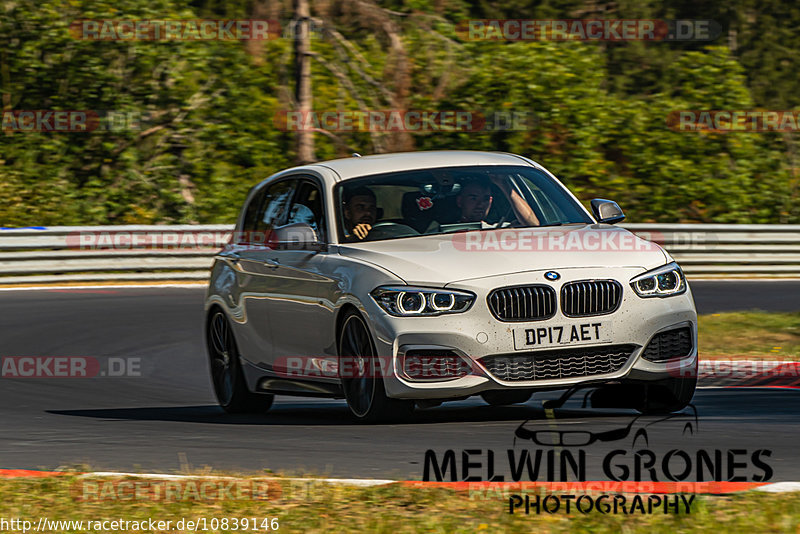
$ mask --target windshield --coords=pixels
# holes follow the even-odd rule
[[[451,167],[390,173],[349,180],[337,186],[335,193],[340,241],[345,242],[371,241],[506,227],[531,227],[593,222],[582,208],[557,184],[543,172],[528,166],[472,166],[468,167]]]

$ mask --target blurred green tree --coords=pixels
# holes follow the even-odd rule
[[[506,2],[450,0],[310,0],[310,20],[315,29],[310,44],[313,110],[461,110],[521,113],[528,119],[523,129],[474,132],[314,132],[314,159],[321,160],[349,154],[424,149],[464,148],[513,151],[539,160],[585,199],[604,195],[620,202],[632,221],[799,222],[797,150],[793,134],[675,132],[665,126],[668,112],[684,109],[790,109],[797,105],[796,77],[798,9],[780,1],[736,0],[729,5],[684,0],[602,3],[573,0],[513,0]],[[0,95],[3,111],[48,109],[126,112],[142,119],[137,125],[90,133],[0,132],[0,226],[58,224],[232,222],[251,185],[298,160],[296,133],[284,131],[276,118],[284,111],[297,109],[292,37],[293,1],[150,0],[0,0]],[[711,18],[721,23],[725,34],[714,43],[468,42],[454,27],[468,18],[572,18]],[[220,41],[174,42],[77,40],[69,31],[70,22],[81,19],[195,19],[199,18],[266,18],[280,21],[286,35],[270,41]]]

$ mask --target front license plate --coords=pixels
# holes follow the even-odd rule
[[[569,346],[610,342],[612,334],[611,321],[588,321],[584,322],[560,325],[544,325],[533,327],[521,327],[513,330],[513,336],[515,350],[537,349],[537,348]]]

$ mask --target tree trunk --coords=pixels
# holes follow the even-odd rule
[[[296,23],[294,40],[295,62],[295,98],[301,117],[307,117],[312,108],[310,37],[310,12],[308,0],[295,0],[294,6]],[[297,159],[300,164],[315,162],[313,132],[301,129],[297,133]]]

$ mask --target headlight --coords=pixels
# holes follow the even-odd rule
[[[462,291],[405,286],[381,286],[372,291],[371,296],[385,311],[394,316],[430,316],[451,313],[457,313],[465,311],[470,307],[475,298],[474,294]]]
[[[681,269],[677,263],[673,262],[643,274],[631,279],[630,283],[637,295],[644,298],[651,297],[663,297],[677,295],[684,293],[687,287],[686,281]]]

